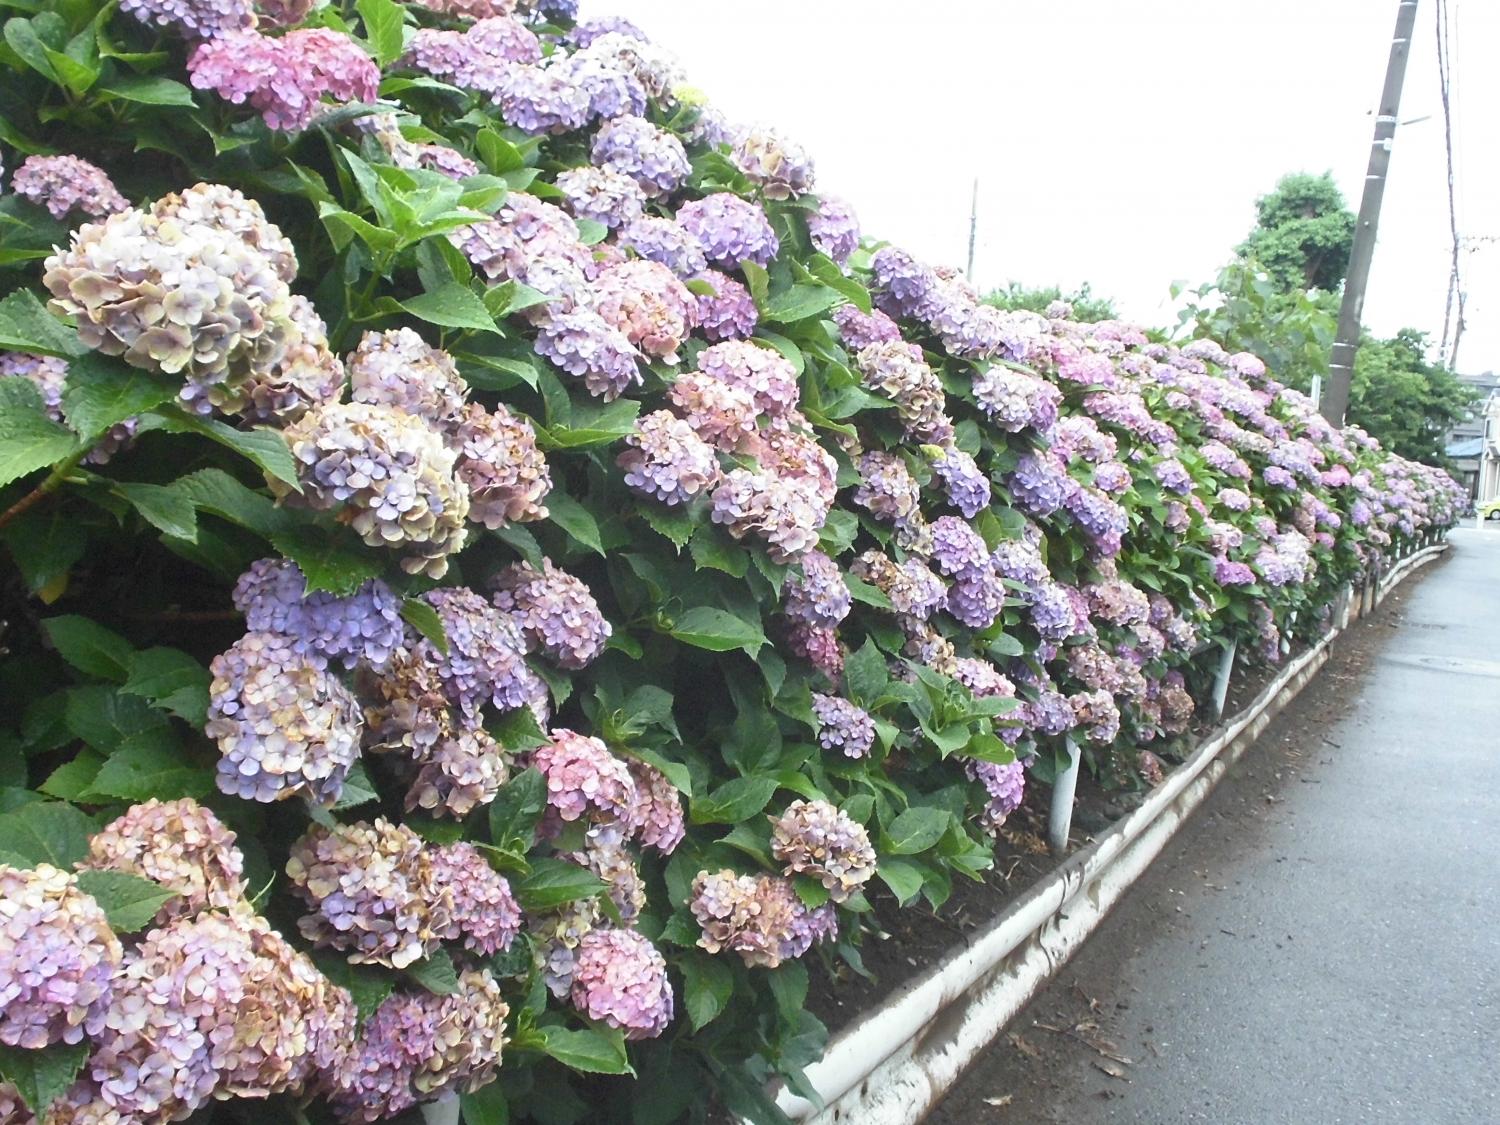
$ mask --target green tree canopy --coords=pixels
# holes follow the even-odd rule
[[[1407,458],[1440,465],[1445,463],[1444,445],[1446,434],[1473,409],[1477,397],[1474,389],[1459,380],[1443,366],[1428,361],[1426,334],[1406,327],[1387,340],[1366,336],[1357,354],[1348,413],[1349,420],[1361,426],[1380,440],[1385,448]]]
[[[1029,287],[1012,281],[1006,288],[992,291],[983,299],[986,303],[1008,309],[1023,309],[1045,314],[1049,305],[1056,301],[1065,301],[1073,307],[1073,319],[1089,323],[1115,319],[1119,316],[1111,299],[1093,295],[1087,281],[1075,291],[1066,294],[1059,286]]]
[[[1237,250],[1239,257],[1259,263],[1280,291],[1338,290],[1347,270],[1357,220],[1329,172],[1318,175],[1296,173],[1283,176],[1273,191],[1257,200],[1257,224]]]

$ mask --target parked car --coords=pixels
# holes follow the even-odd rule
[[[1479,517],[1484,520],[1495,519],[1500,519],[1500,495],[1490,500],[1479,506],[1478,511]]]

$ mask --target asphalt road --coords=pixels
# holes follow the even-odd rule
[[[1500,1122],[1500,559],[1500,531],[1460,530],[1449,558],[1400,588],[1379,614],[1339,642],[1327,669],[1245,757],[1079,954],[968,1073],[928,1121],[944,1123],[1155,1123],[1426,1125]]]

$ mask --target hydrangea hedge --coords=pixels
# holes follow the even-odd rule
[[[668,1122],[719,1100],[759,1120],[776,1117],[761,1087],[815,1059],[827,1033],[806,1007],[808,955],[857,973],[873,895],[935,903],[991,865],[995,834],[1033,779],[1044,783],[1077,752],[1107,785],[1151,785],[1182,740],[1221,646],[1235,640],[1267,662],[1319,629],[1340,586],[1454,518],[1453,482],[1328,425],[1253,358],[1200,339],[1178,348],[1120,323],[1088,324],[985,306],[958,274],[862,239],[851,207],[817,191],[811,159],[776,132],[727,124],[642,32],[620,19],[577,22],[571,0],[365,0],[321,7],[299,0],[0,0],[8,12],[0,55],[0,349],[0,535],[9,551],[0,693],[0,1122],[165,1122],[204,1112],[372,1122],[457,1093],[471,1125],[518,1119]]]

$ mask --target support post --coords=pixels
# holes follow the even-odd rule
[[[1415,22],[1417,0],[1400,0],[1383,89],[1377,114],[1374,135],[1341,304],[1335,341],[1332,350],[1328,383],[1319,409],[1335,428],[1343,424],[1348,405],[1355,358],[1359,344],[1363,302],[1375,245],[1378,222],[1397,120],[1409,49]]]
[[[1229,643],[1223,650],[1215,678],[1213,693],[1214,717],[1216,721],[1222,718],[1227,700],[1227,695],[1237,650],[1237,639]]]
[[[1070,765],[1054,779],[1048,827],[1049,844],[1054,854],[1063,855],[1067,850],[1075,801],[1076,788],[1081,761],[1081,750],[1070,742],[1068,747],[1071,754]]]

